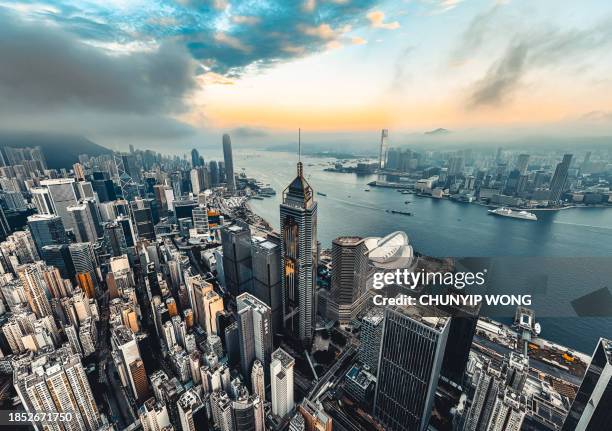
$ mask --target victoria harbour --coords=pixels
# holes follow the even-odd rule
[[[398,193],[392,189],[369,187],[368,183],[378,177],[374,175],[343,174],[323,171],[333,159],[303,157],[306,178],[315,191],[327,196],[318,195],[320,224],[318,234],[323,247],[329,247],[333,239],[340,235],[380,236],[400,229],[407,233],[415,250],[426,255],[443,257],[486,256],[609,256],[612,251],[612,211],[604,208],[577,208],[555,211],[542,211],[538,213],[539,220],[535,223],[488,216],[486,207]],[[278,229],[278,206],[282,198],[282,191],[295,171],[296,154],[276,152],[260,152],[255,156],[251,153],[237,153],[237,167],[245,170],[246,174],[274,188],[277,194],[270,198],[249,201],[252,209]],[[412,216],[386,213],[386,209],[411,211]]]
[[[552,313],[543,313],[540,319],[545,337],[560,344],[589,353],[601,333],[612,333],[612,318],[590,317],[570,317],[568,310],[572,299],[606,286],[597,284],[602,280],[608,280],[612,277],[610,265],[604,265],[612,250],[612,210],[605,208],[573,208],[556,211],[539,211],[537,223],[489,216],[486,207],[438,199],[400,194],[395,189],[367,187],[378,176],[339,173],[323,171],[336,159],[313,157],[303,157],[306,178],[315,191],[325,195],[317,194],[319,217],[318,236],[323,248],[328,248],[335,237],[343,235],[381,236],[397,230],[406,231],[415,250],[425,255],[440,257],[531,257],[535,259],[521,259],[521,276],[528,277],[546,271],[550,288],[546,295],[534,299],[534,310],[543,309],[551,303],[557,303],[561,312],[556,316]],[[295,173],[296,154],[282,152],[265,151],[255,154],[237,152],[236,170],[269,185],[278,193],[262,200],[249,200],[249,206],[277,230],[279,222],[278,206],[282,199],[282,190]],[[517,274],[500,274],[500,284],[508,285]],[[411,212],[411,216],[387,213],[385,209],[406,210]],[[563,258],[563,265],[555,264],[547,259],[553,257]],[[511,317],[497,319],[510,323]]]

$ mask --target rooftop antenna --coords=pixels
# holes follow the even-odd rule
[[[298,176],[303,176],[303,166],[301,162],[301,128],[299,128],[298,131],[298,165],[297,163]]]

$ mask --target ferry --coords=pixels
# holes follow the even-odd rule
[[[537,221],[537,216],[533,213],[528,212],[523,210],[519,211],[514,211],[508,208],[500,207],[502,208],[497,208],[492,210],[488,210],[489,215],[495,215],[505,217],[515,218],[517,219],[526,220]]]

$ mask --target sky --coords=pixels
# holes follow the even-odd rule
[[[452,131],[445,139],[497,140],[520,136],[612,136],[612,3],[605,0],[393,0],[183,0],[169,1],[113,0],[0,2],[0,129],[76,133],[116,149],[132,143],[161,147],[218,144],[222,132],[230,132],[236,141],[246,144],[282,143],[294,140],[298,126],[310,140],[343,144],[375,142],[383,127],[399,142],[440,127]]]

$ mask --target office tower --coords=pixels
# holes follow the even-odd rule
[[[226,288],[234,295],[251,291],[252,283],[251,254],[251,234],[248,226],[244,225],[233,225],[221,228],[221,235],[223,251],[223,267],[224,271]]]
[[[192,217],[193,209],[197,206],[197,202],[191,199],[183,199],[179,200],[174,200],[174,215],[177,220],[184,218],[191,219]]]
[[[51,306],[45,292],[46,286],[42,272],[41,263],[37,264],[27,264],[18,267],[16,272],[23,286],[29,304],[31,309],[39,318],[52,315]]]
[[[388,149],[388,129],[382,129],[381,134],[379,153],[378,168],[383,169],[387,167],[386,164]]]
[[[90,199],[93,200],[95,199],[94,190],[91,183],[88,181],[78,181],[74,183],[75,187],[75,191],[77,196],[77,199],[82,200]]]
[[[192,167],[195,167],[200,166],[200,156],[198,150],[194,148],[194,149],[191,150],[191,153]]]
[[[98,236],[97,232],[98,228],[95,221],[90,207],[84,203],[70,206],[66,209],[72,218],[72,227],[78,242],[89,242],[96,243]]]
[[[69,246],[65,244],[61,245],[52,245],[44,246],[41,251],[41,257],[45,262],[48,265],[56,267],[60,272],[62,278],[67,279],[72,279],[75,275],[75,270]]]
[[[201,204],[193,208],[192,214],[193,220],[193,226],[195,230],[196,235],[207,235],[209,232],[209,227],[207,209],[205,205]]]
[[[522,176],[523,175],[527,173],[527,172],[530,156],[529,154],[520,154],[517,159],[516,168]]]
[[[298,405],[297,410],[304,417],[305,423],[305,429],[308,431],[332,431],[333,427],[333,423],[332,419],[325,411],[322,405],[311,401],[307,398],[304,398],[301,404]]]
[[[463,387],[463,380],[474,335],[475,335],[479,312],[479,306],[476,307],[467,305],[463,306],[453,306],[443,307],[444,311],[451,315],[451,320],[441,373],[443,379],[459,387]]]
[[[104,240],[106,247],[107,251],[113,256],[119,256],[127,253],[128,249],[123,229],[121,225],[115,222],[105,224],[104,229]]]
[[[41,181],[41,185],[46,187],[49,191],[49,194],[53,203],[54,212],[61,217],[66,229],[74,229],[73,221],[67,209],[70,206],[77,205],[77,198],[74,187],[74,178],[61,178],[59,179],[51,179]]]
[[[248,391],[243,387],[241,391],[232,403],[233,422],[236,430],[255,431],[264,431],[264,427],[263,408],[261,400],[257,397],[248,395]]]
[[[328,306],[328,317],[333,320],[337,320],[342,324],[349,324],[362,310],[367,298],[367,280],[370,266],[364,239],[359,237],[340,237],[333,240],[332,245],[332,269],[330,295]]]
[[[257,358],[266,368],[269,363],[273,345],[273,341],[271,315],[271,309],[264,303],[249,293],[243,293],[236,298],[237,308],[237,317],[239,332],[240,344],[241,366],[243,375],[246,379],[250,374],[253,362]]]
[[[62,220],[59,216],[50,214],[38,214],[27,217],[27,222],[34,241],[40,254],[42,254],[42,248],[47,245],[55,245],[66,244],[69,242],[64,227]]]
[[[148,398],[149,392],[149,387],[144,366],[135,336],[131,330],[125,326],[121,325],[116,327],[112,330],[111,340],[111,344],[113,348],[113,357],[120,375],[123,386],[129,387],[135,399],[142,403]]]
[[[592,431],[608,429],[612,421],[612,340],[601,338],[597,345],[578,391],[563,425],[562,431],[570,431],[577,430]]]
[[[136,233],[138,237],[142,239],[155,240],[155,233],[152,215],[151,208],[142,207],[144,208],[132,208],[132,214],[134,222]]]
[[[253,394],[258,396],[264,403],[265,399],[265,386],[264,367],[261,361],[257,359],[253,362],[251,373],[251,389]]]
[[[205,191],[208,187],[207,177],[206,179],[207,173],[205,167],[200,167],[190,170],[190,177],[191,189],[194,195],[198,194]]]
[[[220,179],[219,167],[217,162],[213,160],[209,162],[209,169],[211,181],[211,187],[213,187],[217,186],[221,182]]]
[[[58,430],[62,429],[79,430],[97,430],[101,423],[100,416],[84,369],[79,356],[70,353],[66,350],[59,350],[47,355],[45,359],[33,362],[27,365],[21,365],[15,372],[15,388],[25,410],[33,414],[42,412],[51,413],[61,413],[68,412],[72,413],[70,420],[63,422],[61,429],[56,420],[51,420],[36,423],[39,429]]]
[[[506,180],[503,191],[504,195],[513,196],[517,193],[518,189],[519,182],[521,177],[520,171],[517,169],[513,169],[509,174]]]
[[[135,246],[136,242],[136,237],[135,232],[131,218],[127,216],[118,216],[115,221],[121,226],[126,244],[128,248]]]
[[[0,241],[4,241],[11,233],[11,228],[6,217],[6,215],[4,211],[4,209],[0,204]]]
[[[44,187],[34,187],[30,189],[32,197],[32,202],[36,207],[38,214],[56,214],[55,210],[52,197],[48,188]]]
[[[286,416],[294,407],[294,392],[293,369],[295,362],[294,358],[282,349],[280,348],[273,352],[271,358],[270,371],[272,412],[276,415],[282,417]]]
[[[366,365],[368,365],[372,373],[376,375],[378,368],[378,363],[380,347],[382,336],[384,313],[383,308],[373,307],[366,314],[362,319],[361,333],[360,335],[359,360]]]
[[[159,401],[155,397],[151,397],[143,403],[138,410],[138,414],[143,431],[160,431],[165,428],[171,426],[166,405]]]
[[[196,390],[192,388],[181,395],[177,404],[181,427],[182,431],[204,431],[209,430],[205,404],[202,401]]]
[[[280,244],[277,240],[269,239],[259,241],[253,238],[251,248],[252,284],[252,293],[259,299],[271,308],[272,316],[272,325],[273,333],[280,332],[282,327],[282,309],[280,255],[281,249]]]
[[[232,192],[236,190],[235,180],[234,173],[233,160],[231,142],[230,136],[228,134],[224,134],[222,139],[223,143],[224,164],[226,181],[227,189]]]
[[[115,192],[115,187],[113,181],[109,179],[100,178],[102,179],[93,179],[92,184],[93,191],[97,194],[99,203],[107,202],[111,202],[117,200],[117,196]]]
[[[562,194],[566,189],[568,174],[569,167],[571,163],[572,158],[572,154],[565,154],[562,161],[557,165],[552,179],[550,183],[550,202],[559,202]]]
[[[454,156],[449,159],[448,166],[448,175],[451,176],[455,176],[459,175],[463,173],[464,165],[464,161],[463,157],[458,156]]]
[[[92,244],[88,242],[69,244],[69,249],[74,269],[76,274],[89,274],[95,284],[96,278],[97,261]]]
[[[312,343],[315,318],[315,288],[317,273],[317,204],[314,200],[314,192],[303,176],[303,166],[300,160],[297,165],[297,176],[283,192],[283,201],[280,206],[281,248],[281,254],[283,318],[283,324],[286,330],[301,340],[306,347]]]
[[[450,325],[450,320],[447,314],[433,308],[415,307],[386,307],[385,313],[378,368],[376,391],[374,405],[374,415],[387,430],[423,431],[427,429],[432,409]]]

